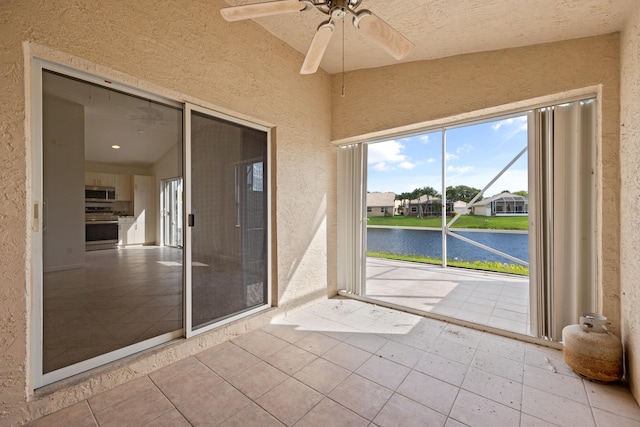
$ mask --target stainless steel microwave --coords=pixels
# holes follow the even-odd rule
[[[116,192],[114,187],[87,186],[85,186],[85,201],[90,202],[114,202]]]

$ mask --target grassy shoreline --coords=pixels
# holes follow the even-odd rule
[[[528,216],[508,216],[492,217],[469,215],[463,215],[453,224],[452,229],[481,229],[504,230],[528,230]],[[391,217],[367,217],[367,225],[395,226],[418,227],[429,227],[440,228],[442,225],[442,219],[437,217],[431,218],[420,218],[408,216],[395,216]]]
[[[516,264],[509,264],[487,261],[447,260],[447,265],[450,266],[470,269],[520,275],[525,276],[529,276],[529,268]],[[413,255],[406,255],[367,251],[367,256],[379,258],[405,261],[441,265],[442,261],[440,259],[423,256]]]

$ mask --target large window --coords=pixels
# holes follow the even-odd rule
[[[344,294],[355,294],[394,305],[519,333],[560,340],[562,326],[573,323],[581,311],[595,309],[595,176],[595,100],[587,99],[472,122],[462,123],[379,141],[370,141],[339,148],[339,178],[341,195],[339,199],[340,254],[339,281]],[[360,219],[362,190],[368,194],[395,192],[398,216]],[[481,276],[473,271],[479,269],[485,271]]]

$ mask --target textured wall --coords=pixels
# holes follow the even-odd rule
[[[621,254],[620,259],[622,318],[622,336],[627,356],[627,377],[637,401],[640,401],[640,312],[637,308],[640,304],[640,264],[637,257],[640,252],[640,211],[638,207],[640,203],[640,3],[631,16],[621,37],[621,124],[620,128],[621,212]]]
[[[602,224],[597,237],[601,242],[599,270],[599,310],[612,320],[616,332],[620,324],[619,233],[620,180],[619,167],[619,33],[602,36],[534,46],[451,57],[437,60],[409,63],[372,70],[351,72],[346,75],[346,97],[340,97],[341,75],[334,75],[332,82],[332,140],[342,140],[395,128],[436,120],[489,108],[602,84],[602,142],[598,150],[600,168],[598,182],[601,200],[597,213]]]
[[[122,366],[45,395],[30,398],[28,346],[31,293],[29,230],[31,143],[28,124],[30,103],[24,100],[30,86],[25,58],[32,54],[164,95],[242,115],[276,127],[274,144],[277,185],[274,224],[277,228],[277,301],[283,308],[327,294],[327,288],[336,289],[329,248],[335,247],[335,148],[329,145],[330,119],[330,79],[324,72],[304,77],[297,72],[304,57],[251,22],[226,23],[219,16],[218,9],[226,5],[222,0],[115,1],[101,2],[78,0],[3,0],[0,4],[0,132],[0,359],[0,425],[13,425],[73,403],[94,393],[159,367],[258,325],[268,319],[268,314],[159,350]]]

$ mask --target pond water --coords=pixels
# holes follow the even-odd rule
[[[367,228],[367,251],[384,252],[398,254],[427,256],[437,258],[442,258],[442,239],[440,231],[422,230],[395,228]],[[491,232],[456,232],[462,236],[520,259],[528,262],[528,234],[522,234]],[[451,236],[447,236],[447,259],[453,259],[473,261],[477,260],[510,263],[515,263],[508,259],[477,247]]]

